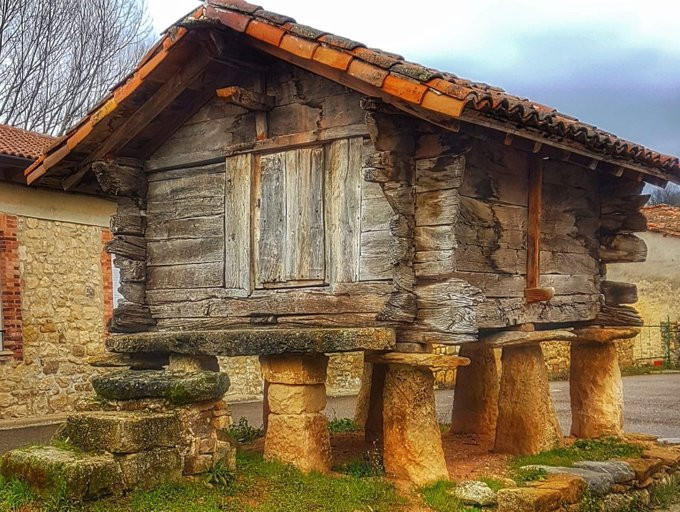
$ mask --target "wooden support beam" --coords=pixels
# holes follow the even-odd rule
[[[525,297],[528,303],[548,301],[554,296],[554,288],[540,288],[540,231],[543,169],[543,160],[532,157],[529,161],[529,186],[527,232],[527,267]]]
[[[602,281],[601,286],[601,290],[604,296],[606,305],[635,304],[638,300],[637,286],[635,284],[615,281]]]
[[[272,109],[274,105],[275,97],[252,91],[236,86],[230,86],[223,88],[217,89],[216,93],[218,97],[230,103],[249,110],[258,111],[267,111]]]
[[[178,97],[206,67],[210,61],[209,53],[201,51],[183,67],[183,68],[164,84],[137,110],[128,117],[119,127],[115,129],[89,157],[87,163],[103,159],[123,147],[137,136],[146,126]]]
[[[611,236],[606,236],[602,237],[601,244],[599,251],[599,257],[602,262],[607,263],[642,262],[646,260],[647,256],[647,247],[644,240],[632,234],[618,234]]]
[[[589,327],[585,328],[577,329],[574,332],[579,341],[584,342],[608,343],[618,340],[630,339],[636,337],[640,332],[640,328],[636,327]]]

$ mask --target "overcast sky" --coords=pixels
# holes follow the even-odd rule
[[[409,60],[501,87],[510,92],[551,106],[618,135],[666,153],[680,155],[680,4],[670,0],[565,0],[420,0],[343,0],[339,2],[300,0],[265,0],[264,8],[293,17],[299,22],[360,41],[370,46],[401,54]],[[155,27],[159,32],[200,3],[192,0],[148,0]]]

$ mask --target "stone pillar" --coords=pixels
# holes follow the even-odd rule
[[[550,395],[547,369],[541,348],[538,342],[525,345],[507,346],[502,349],[502,372],[498,403],[498,416],[494,451],[519,455],[532,454],[559,446],[562,440],[562,433],[555,412],[554,406]]]
[[[384,464],[387,475],[393,478],[410,481],[419,487],[449,478],[441,442],[441,434],[436,417],[434,393],[434,376],[429,368],[398,364],[388,364],[384,382],[383,405],[384,431]]]
[[[593,438],[605,436],[621,436],[623,432],[623,389],[616,347],[613,342],[597,342],[576,340],[571,345],[570,387],[572,418],[571,435],[581,438]]]
[[[364,361],[360,387],[356,399],[354,422],[358,425],[364,428],[367,420],[370,398],[372,373],[373,365]]]
[[[220,371],[219,363],[217,357],[205,355],[187,355],[174,353],[170,353],[169,360],[168,371],[175,371],[192,372],[203,371]]]
[[[470,359],[471,363],[467,366],[463,366],[457,369],[457,373],[451,422],[451,432],[455,434],[468,434],[475,435],[481,444],[492,444],[495,438],[498,413],[499,375],[494,349],[479,343],[467,343],[460,347],[459,355]]]
[[[289,355],[261,356],[260,361],[264,379],[268,383],[267,396],[269,411],[264,447],[264,457],[268,460],[275,459],[294,465],[303,471],[329,471],[331,458],[330,441],[327,418],[322,412],[326,404],[325,384],[327,371],[328,357],[322,354],[287,354]]]

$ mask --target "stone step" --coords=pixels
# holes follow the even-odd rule
[[[112,454],[96,454],[84,453],[52,446],[31,446],[10,451],[3,456],[0,468],[0,472],[6,478],[16,478],[24,482],[37,493],[44,495],[58,492],[77,500],[93,499],[108,495],[120,495],[125,489],[124,477],[120,466]]]
[[[56,439],[67,440],[76,447],[84,451],[104,451],[116,454],[124,454],[140,452],[155,448],[174,447],[179,443],[180,431],[179,422],[176,416],[170,413],[122,412],[91,412],[69,416],[64,424],[56,434]]]
[[[230,383],[228,377],[225,373],[209,371],[186,372],[172,371],[140,370],[122,370],[99,376],[95,376],[92,380],[92,384],[98,396],[112,400],[132,400],[146,398],[156,398],[163,399],[174,405],[182,405],[220,399],[227,391]]]
[[[78,450],[48,445],[36,445],[10,451],[3,456],[0,465],[0,472],[5,478],[21,480],[37,493],[46,496],[58,493],[77,501],[90,500],[111,495],[120,495],[126,491],[138,488],[147,489],[165,482],[181,480],[182,474],[182,461],[177,448],[157,448],[130,454],[115,455],[101,452],[82,452]]]

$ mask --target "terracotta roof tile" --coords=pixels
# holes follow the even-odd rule
[[[479,114],[493,126],[502,131],[506,127],[530,130],[544,138],[576,144],[595,157],[614,159],[636,165],[643,172],[680,183],[680,160],[676,157],[661,154],[620,138],[553,109],[507,93],[501,88],[461,78],[452,73],[431,69],[416,63],[404,61],[402,57],[366,47],[361,43],[296,23],[292,18],[264,10],[260,7],[242,0],[206,0],[203,10],[194,11],[186,20],[203,16],[206,21],[218,21],[228,28],[245,33],[255,39],[280,48],[292,56],[310,58],[318,63],[344,72],[378,89],[375,93],[389,95],[450,117],[465,117],[468,113]],[[171,28],[160,43],[146,56],[146,65],[138,67],[134,78],[143,79],[145,68],[152,69],[162,60],[174,42]],[[30,183],[49,170],[48,159],[40,159],[26,171]],[[76,137],[76,130],[101,114],[101,110],[82,120],[78,126],[66,135],[71,138]],[[467,118],[473,123],[480,115]],[[130,87],[128,78],[121,87]]]
[[[57,138],[51,136],[6,125],[0,125],[0,154],[35,160],[46,150],[47,150]]]
[[[676,206],[671,206],[664,204],[644,207],[642,211],[647,219],[648,225],[648,231],[657,232],[669,236],[680,237],[680,207]]]

